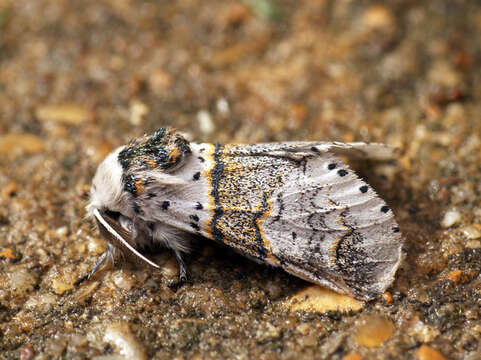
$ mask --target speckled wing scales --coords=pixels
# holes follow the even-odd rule
[[[299,143],[218,146],[213,156],[213,167],[211,173],[213,188],[211,192],[214,214],[208,225],[211,229],[211,237],[239,250],[246,255],[283,268],[287,271],[311,281],[360,298],[369,299],[382,293],[391,283],[401,258],[402,237],[390,209],[365,182],[336,157],[334,153],[350,156],[366,158],[387,159],[392,157],[392,151],[384,145],[356,143],[351,144],[333,143],[303,142]]]

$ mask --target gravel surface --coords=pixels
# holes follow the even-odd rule
[[[251,0],[239,1],[45,0],[0,0],[0,358],[11,359],[148,359],[419,359],[481,360],[481,41],[481,3],[472,1],[335,1]],[[187,284],[172,286],[178,270],[172,255],[166,251],[155,256],[163,271],[157,272],[122,263],[77,288],[71,284],[88,270],[106,247],[92,221],[84,217],[90,183],[98,163],[114,148],[135,137],[164,126],[173,126],[197,140],[222,143],[305,140],[385,142],[402,149],[398,162],[387,164],[352,164],[392,207],[405,238],[406,258],[391,289],[377,300],[365,303],[321,289],[278,270],[257,264],[203,239],[187,261],[191,274]]]

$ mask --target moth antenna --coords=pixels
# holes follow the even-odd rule
[[[94,209],[94,215],[95,217],[109,233],[119,241],[121,245],[125,246],[131,252],[140,259],[144,261],[151,266],[157,269],[160,269],[160,266],[148,259],[143,255],[139,252],[131,245],[121,236],[119,234],[104,218],[100,213],[98,209]]]
[[[106,251],[102,253],[102,254],[97,260],[93,267],[89,270],[87,274],[75,281],[73,285],[77,286],[86,281],[90,279],[100,268],[105,262],[106,261],[113,262],[114,251],[114,247],[110,244],[108,244],[107,247]]]
[[[139,252],[126,241],[110,224],[109,222],[105,220],[98,210],[99,209],[94,209],[93,214],[99,222],[115,239],[119,241],[121,245],[128,249],[131,253],[154,268],[161,269],[158,265],[147,258]]]

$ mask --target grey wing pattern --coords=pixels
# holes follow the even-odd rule
[[[270,244],[273,257],[277,259],[285,270],[303,278],[364,299],[372,298],[383,292],[392,282],[402,256],[402,238],[398,226],[390,209],[376,192],[335,156],[328,152],[308,159],[302,170],[293,171],[284,184],[272,194],[273,209],[270,216],[261,224],[265,235]]]
[[[287,271],[305,279],[360,298],[369,299],[379,295],[391,284],[402,257],[402,237],[391,210],[369,185],[362,180],[338,158],[334,154],[348,155],[354,157],[385,159],[395,156],[390,148],[382,144],[301,142],[295,143],[244,145],[230,145],[219,149],[218,161],[222,162],[222,174],[218,174],[220,194],[218,200],[221,216],[217,219],[214,230],[219,234],[222,241],[253,257],[281,267]]]

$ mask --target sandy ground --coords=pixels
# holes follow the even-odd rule
[[[390,1],[377,5],[369,1],[322,1],[258,0],[233,1],[35,0],[0,0],[0,357],[7,359],[91,358],[220,359],[461,359],[481,359],[481,90],[481,3],[464,1]],[[88,270],[106,246],[85,211],[91,179],[99,162],[108,152],[132,138],[165,126],[174,126],[196,140],[221,143],[302,140],[385,142],[401,149],[399,161],[387,165],[353,164],[393,209],[405,238],[406,258],[390,291],[377,300],[363,304],[317,288],[284,272],[254,263],[205,239],[187,261],[192,275],[184,286],[170,286],[178,270],[169,251],[155,257],[163,267],[161,272],[120,264],[77,289],[71,284]]]

